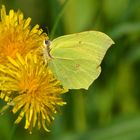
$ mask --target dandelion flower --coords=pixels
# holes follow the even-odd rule
[[[37,125],[39,129],[42,127],[47,131],[49,131],[48,126],[52,121],[54,119],[53,115],[57,112],[58,106],[62,106],[66,103],[61,99],[60,95],[65,92],[68,91],[61,86],[59,81],[55,79],[53,75],[46,65],[39,59],[38,59],[36,55],[32,55],[29,53],[24,57],[19,54],[17,54],[15,60],[8,56],[8,60],[9,62],[5,64],[7,65],[0,65],[0,72],[3,73],[3,77],[1,73],[0,78],[0,90],[2,91],[0,97],[6,101],[9,102],[13,103],[12,113],[16,113],[18,112],[19,114],[15,122],[15,123],[19,123],[23,118],[25,115],[25,129],[29,129],[30,133],[31,132],[33,127]]]
[[[14,12],[14,10],[10,10],[8,15],[7,16],[6,11],[5,6],[2,6],[1,12],[0,31],[0,63],[2,64],[6,63],[7,59],[7,56],[9,56],[14,59],[16,56],[16,54],[17,52],[24,56],[29,52],[33,52],[35,53],[37,49],[41,46],[44,39],[47,39],[47,35],[45,33],[44,34],[42,29],[39,29],[39,25],[35,25],[32,29],[30,25],[31,19],[31,18],[24,19],[23,13],[19,12],[21,11]]]

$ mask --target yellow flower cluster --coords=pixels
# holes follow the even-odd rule
[[[67,92],[61,85],[59,81],[55,79],[52,73],[48,68],[41,57],[38,53],[45,39],[48,39],[47,35],[40,29],[38,25],[31,28],[30,24],[31,18],[24,19],[23,14],[19,11],[14,13],[14,10],[10,10],[7,16],[5,6],[2,6],[1,12],[0,31],[0,98],[9,106],[11,106],[13,113],[19,113],[15,123],[19,123],[25,117],[25,129],[27,129],[31,132],[33,127],[38,126],[39,130],[42,126],[48,132],[48,126],[52,121],[54,119],[53,115],[57,112],[59,106],[65,105],[65,102],[61,99],[60,94]]]

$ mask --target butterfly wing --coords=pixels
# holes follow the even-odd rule
[[[50,68],[53,72],[56,77],[61,81],[62,85],[68,88],[69,89],[78,89],[82,88],[87,89],[91,84],[99,75],[101,71],[101,69],[100,65],[103,58],[108,48],[114,43],[111,38],[110,38],[106,35],[103,33],[95,31],[86,31],[88,32],[84,32],[63,36],[59,37],[52,41],[51,45],[50,46],[51,49],[50,54],[52,58],[49,62],[49,66]]]

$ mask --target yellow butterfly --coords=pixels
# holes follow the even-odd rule
[[[114,44],[113,40],[105,34],[101,32],[95,31],[86,31],[84,32],[78,33],[62,36],[55,39],[51,42],[47,39],[45,42],[46,47],[44,53],[45,58],[48,62],[48,66],[52,71],[57,79],[60,80],[63,86],[69,89],[80,89],[82,88],[87,90],[92,83],[99,75],[101,71],[101,69],[100,65],[105,54],[109,47],[113,44]]]

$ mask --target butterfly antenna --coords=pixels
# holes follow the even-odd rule
[[[45,27],[47,31],[47,36],[50,36],[49,28],[47,27]]]

